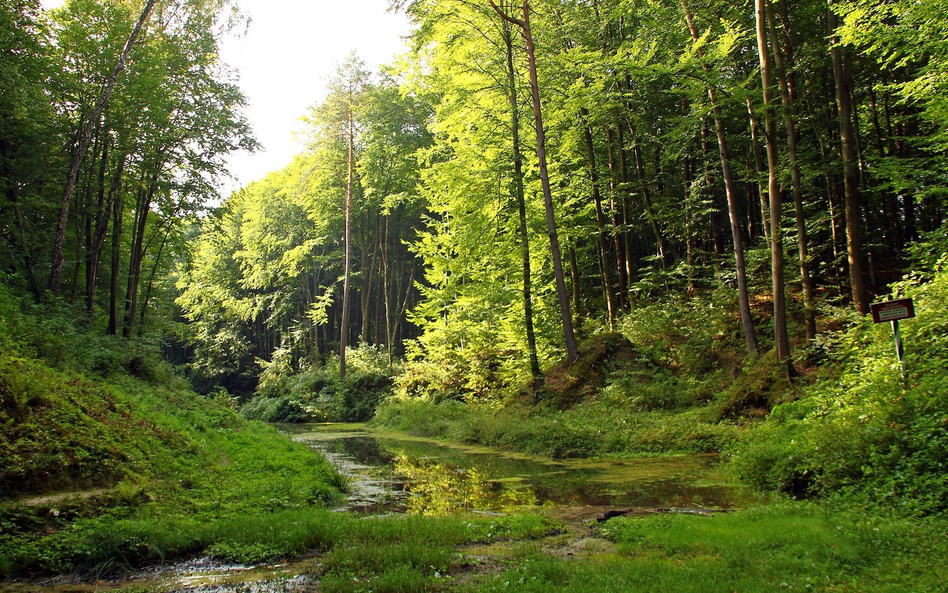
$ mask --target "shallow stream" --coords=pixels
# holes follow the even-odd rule
[[[392,432],[372,430],[361,424],[307,424],[279,426],[284,433],[320,452],[351,480],[348,508],[369,513],[399,511],[420,514],[449,514],[458,510],[489,512],[503,512],[538,507],[583,506],[659,508],[677,507],[700,508],[725,508],[740,503],[735,489],[726,484],[716,455],[702,455],[616,459],[554,460],[498,451],[490,448],[453,445]]]

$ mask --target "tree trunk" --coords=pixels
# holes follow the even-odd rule
[[[500,16],[520,27],[525,40],[528,59],[537,142],[537,151],[539,163],[539,170],[547,218],[547,224],[555,277],[563,328],[565,346],[569,364],[578,360],[578,350],[574,334],[569,301],[558,240],[554,209],[547,165],[545,140],[539,91],[535,51],[530,23],[530,15],[529,0],[522,0],[523,20],[514,19],[501,10],[490,0],[491,5]]]
[[[620,193],[618,186],[621,181],[621,175],[616,156],[622,152],[622,146],[616,147],[616,139],[613,130],[610,126],[606,129],[610,175],[610,186],[613,232],[613,242],[616,255],[615,261],[618,277],[617,298],[619,307],[625,307],[629,288],[627,270],[628,266],[627,255],[623,238],[626,232],[619,230],[624,228],[625,223],[622,217],[625,207],[625,197],[624,192]]]
[[[80,165],[92,139],[92,133],[99,124],[119,76],[124,69],[135,42],[157,1],[158,0],[148,0],[140,16],[127,40],[112,72],[106,81],[103,89],[88,119],[81,124],[78,144],[71,158],[60,206],[56,232],[54,238],[49,287],[53,295],[58,295],[63,259],[63,251],[68,212]]]
[[[144,241],[148,215],[157,187],[160,166],[156,164],[155,169],[147,189],[142,188],[136,208],[135,226],[133,228],[132,244],[129,257],[129,269],[125,299],[124,322],[122,334],[125,338],[131,337],[137,309],[142,264],[145,252]]]
[[[513,61],[513,41],[509,21],[503,20],[503,36],[505,45],[508,91],[511,119],[512,150],[514,169],[514,186],[518,209],[523,276],[523,297],[524,319],[532,387],[535,396],[540,393],[543,378],[539,365],[533,316],[532,293],[532,276],[529,237],[527,226],[522,154],[520,148],[520,130],[519,105],[517,93],[516,76]]]
[[[734,186],[730,163],[730,157],[723,122],[714,87],[709,84],[708,91],[714,119],[727,200],[736,270],[738,279],[739,306],[748,354],[757,354],[758,344],[750,309],[744,255],[743,241],[738,213],[736,190]],[[687,24],[696,43],[700,38],[685,0],[681,1],[684,10]],[[699,48],[699,58],[703,53]]]
[[[615,331],[615,320],[617,312],[615,290],[612,279],[612,270],[614,265],[610,256],[609,243],[606,227],[606,221],[602,205],[592,131],[587,122],[588,113],[584,107],[580,114],[583,125],[587,162],[589,169],[591,188],[596,213],[597,227],[597,242],[601,259],[603,288],[606,299],[610,331]]]
[[[109,306],[109,321],[106,334],[113,336],[117,334],[118,318],[118,302],[119,276],[121,252],[122,219],[124,211],[123,197],[122,192],[118,192],[112,204],[113,226],[111,253],[110,301]]]
[[[845,188],[845,213],[850,286],[855,309],[864,315],[870,313],[863,272],[860,202],[859,195],[859,174],[853,126],[853,111],[850,91],[852,80],[850,69],[836,38],[837,18],[833,10],[836,0],[828,0],[828,23],[832,37],[830,50],[834,75]]]
[[[94,309],[94,300],[103,247],[108,230],[111,211],[120,190],[121,180],[127,157],[123,154],[119,159],[116,170],[113,174],[105,201],[97,209],[95,236],[92,243],[90,258],[91,273],[87,279],[86,312],[91,316]]]
[[[765,0],[755,0],[756,29],[765,111],[765,137],[768,161],[768,188],[771,222],[771,239],[775,355],[778,363],[789,362],[790,351],[787,324],[784,279],[784,254],[781,219],[782,207],[782,198],[777,178],[778,158],[776,142],[776,128],[773,107],[773,92],[771,70],[771,62],[767,45]]]
[[[746,103],[748,115],[752,149],[754,158],[755,169],[759,177],[756,182],[758,199],[760,204],[761,226],[765,240],[770,246],[771,242],[770,224],[771,220],[769,205],[766,198],[767,194],[761,180],[765,171],[764,163],[760,155],[760,143],[758,135],[758,121],[752,104],[750,98],[746,98]]]
[[[797,137],[794,110],[794,104],[788,77],[788,69],[783,57],[775,24],[770,0],[765,0],[766,4],[767,18],[772,39],[775,68],[782,97],[784,121],[787,132],[788,154],[790,163],[791,181],[794,203],[803,298],[804,302],[804,320],[807,340],[811,342],[816,339],[816,327],[813,283],[810,275],[805,212],[803,202],[801,177],[797,153]]]
[[[344,209],[344,249],[345,265],[343,291],[342,318],[340,328],[340,378],[345,380],[346,370],[346,351],[348,344],[348,336],[350,305],[351,246],[351,215],[355,173],[354,166],[354,132],[354,115],[350,96],[350,102],[348,110],[348,137],[347,182]]]
[[[168,228],[159,246],[158,252],[155,257],[155,261],[149,276],[141,309],[138,334],[140,338],[144,332],[147,311],[150,299],[154,281],[160,262],[162,253],[173,228],[173,220],[168,224]]]

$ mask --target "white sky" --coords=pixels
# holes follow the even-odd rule
[[[226,40],[221,49],[221,60],[240,71],[240,85],[249,101],[247,115],[264,150],[253,154],[234,154],[230,160],[230,168],[238,180],[221,189],[225,199],[231,191],[287,165],[302,148],[293,140],[293,132],[301,128],[300,117],[306,113],[308,107],[323,100],[325,82],[352,50],[366,62],[369,69],[377,71],[379,65],[391,62],[405,47],[402,37],[408,33],[408,24],[403,14],[387,12],[388,0],[239,0],[239,5],[252,19],[246,35]],[[40,0],[45,8],[61,6],[65,0]]]

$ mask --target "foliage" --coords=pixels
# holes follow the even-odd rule
[[[693,408],[680,411],[644,411],[628,405],[628,399],[605,395],[599,399],[578,405],[567,411],[535,411],[512,406],[496,409],[450,401],[435,404],[429,401],[392,399],[381,405],[372,424],[428,437],[442,438],[456,442],[486,445],[506,450],[518,451],[556,458],[596,457],[619,455],[717,452],[738,436],[734,426],[714,423],[714,411],[708,408]]]
[[[367,420],[373,416],[379,403],[390,393],[393,373],[398,371],[389,365],[386,354],[381,348],[369,346],[348,349],[347,360],[347,373],[344,381],[339,378],[338,357],[331,357],[326,364],[310,370],[282,376],[267,375],[267,381],[260,386],[255,395],[242,409],[244,417],[271,422],[297,422],[306,421],[357,422]]]
[[[944,371],[948,353],[945,347],[948,275],[938,269],[928,282],[910,279],[897,285],[898,292],[915,300],[917,318],[901,323],[908,354],[906,381],[902,380],[895,357],[890,327],[861,319],[851,328],[836,335],[830,351],[833,361],[818,382],[803,391],[799,400],[778,406],[763,426],[749,434],[734,450],[731,466],[736,474],[759,488],[782,490],[799,496],[830,495],[840,491],[912,512],[931,513],[948,510],[948,491],[942,469],[948,445]]]

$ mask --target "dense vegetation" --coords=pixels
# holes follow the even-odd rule
[[[324,99],[304,114],[307,148],[289,165],[217,202],[225,155],[254,145],[235,73],[218,61],[218,43],[246,17],[228,0],[71,0],[49,12],[33,0],[11,0],[0,9],[0,575],[35,574],[64,569],[110,571],[195,553],[248,562],[322,553],[324,590],[425,590],[449,587],[441,576],[466,571],[453,550],[472,543],[548,536],[564,526],[539,515],[480,520],[389,518],[373,523],[326,511],[347,481],[323,460],[256,421],[372,421],[422,435],[560,458],[718,452],[734,479],[785,501],[722,517],[699,529],[683,517],[611,520],[598,533],[617,544],[616,571],[561,563],[533,544],[515,544],[513,556],[458,585],[478,590],[750,590],[780,587],[823,590],[934,590],[944,573],[922,559],[943,550],[948,496],[948,289],[945,173],[948,126],[945,0],[695,1],[392,1],[412,22],[410,50],[382,73],[370,73],[355,53],[341,63]],[[901,325],[909,356],[904,371],[895,360],[889,327],[870,322],[870,301],[913,297],[917,316]],[[35,498],[59,491],[86,491],[77,498]]]

